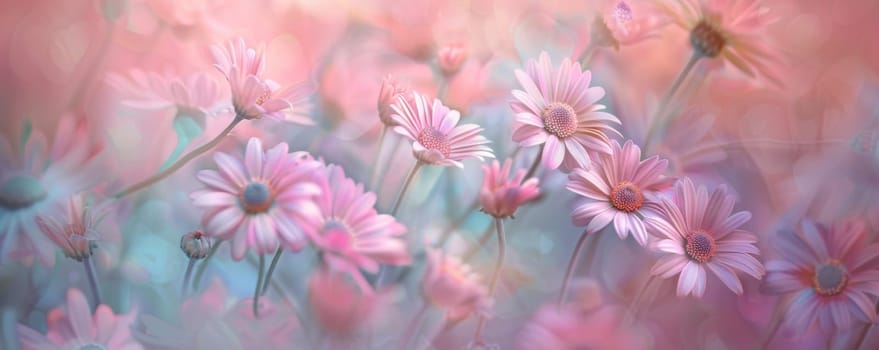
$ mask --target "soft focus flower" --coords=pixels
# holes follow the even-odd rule
[[[308,283],[308,301],[316,320],[324,330],[335,336],[346,338],[352,337],[360,327],[366,324],[378,309],[381,296],[362,289],[359,290],[346,281],[343,275],[325,267],[321,267],[310,276]]]
[[[224,321],[234,332],[242,344],[249,349],[289,349],[299,326],[293,308],[286,304],[275,304],[268,298],[260,298],[259,303],[258,317],[254,315],[252,306],[253,298],[245,298],[238,301],[224,316]]]
[[[397,100],[401,96],[411,96],[408,88],[402,86],[402,84],[391,75],[387,75],[382,80],[377,105],[380,120],[385,126],[392,127],[398,124],[392,119],[393,111],[391,107]]]
[[[705,290],[707,279],[706,268],[710,271],[734,293],[740,294],[744,291],[736,271],[743,272],[757,279],[761,279],[765,271],[763,265],[754,257],[760,253],[756,245],[757,237],[738,228],[752,218],[748,211],[732,213],[735,197],[727,193],[727,187],[723,186],[709,193],[705,186],[696,187],[689,178],[684,177],[677,182],[672,198],[661,198],[661,216],[650,216],[645,218],[648,230],[657,237],[658,241],[654,242],[652,247],[664,254],[651,269],[651,274],[667,278],[678,274],[677,295],[682,296],[690,294],[701,298]]]
[[[82,193],[69,198],[66,209],[66,217],[60,221],[50,217],[36,216],[35,221],[40,230],[56,244],[64,252],[65,256],[81,262],[91,256],[95,241],[99,239],[100,233],[97,229],[97,225],[101,218],[101,213],[94,213],[86,204]]]
[[[667,23],[649,4],[642,0],[633,0],[627,1],[611,0],[604,2],[600,9],[601,13],[597,16],[592,25],[591,38],[593,45],[612,47],[618,50],[620,46],[636,44],[644,40],[657,37],[657,31]]]
[[[202,217],[206,235],[224,240],[231,240],[233,260],[241,260],[250,246],[258,255],[274,252],[280,244],[293,251],[299,251],[305,244],[305,237],[298,224],[305,218],[318,212],[312,198],[320,193],[320,189],[314,182],[312,175],[319,165],[304,153],[288,154],[288,144],[281,143],[264,152],[259,139],[251,138],[248,143],[243,160],[218,151],[213,158],[220,170],[200,170],[196,177],[208,188],[190,193],[194,205],[208,210]]]
[[[211,51],[215,61],[215,67],[223,73],[230,84],[233,105],[237,118],[250,119],[259,119],[265,117],[277,120],[285,120],[299,124],[308,125],[313,124],[307,114],[309,108],[307,99],[311,88],[306,84],[297,84],[281,89],[279,85],[274,82],[263,77],[266,64],[263,48],[255,49],[247,47],[243,39],[239,38],[229,42],[225,48],[220,46],[212,46]]]
[[[467,57],[467,53],[464,47],[459,44],[452,44],[441,47],[438,51],[437,56],[438,64],[443,73],[448,76],[453,75],[458,72]]]
[[[320,212],[307,217],[303,222],[303,228],[317,248],[323,253],[322,258],[326,261],[330,268],[350,274],[360,287],[367,291],[371,289],[359,270],[363,269],[372,273],[378,272],[379,264],[394,265],[408,264],[410,259],[405,242],[400,236],[406,233],[406,227],[396,221],[395,217],[384,214],[378,214],[374,208],[376,197],[372,192],[365,192],[362,184],[357,184],[351,179],[346,177],[343,169],[335,165],[329,165],[321,168],[316,176],[320,194],[315,200]]]
[[[537,178],[524,179],[526,173],[526,169],[518,169],[512,178],[509,178],[512,163],[512,159],[506,159],[502,167],[497,160],[492,162],[491,166],[483,165],[483,181],[479,196],[482,211],[497,218],[504,218],[513,216],[518,207],[536,198],[540,193]]]
[[[143,348],[131,337],[130,328],[136,318],[135,311],[122,315],[114,314],[113,310],[107,305],[98,305],[94,314],[91,313],[88,302],[82,292],[76,289],[70,289],[67,293],[67,306],[53,309],[46,317],[47,323],[47,334],[43,335],[31,328],[20,323],[17,327],[18,338],[25,350],[104,349],[135,350]]]
[[[670,187],[673,179],[662,176],[667,167],[667,161],[656,156],[641,161],[641,149],[631,141],[627,141],[622,147],[614,139],[611,154],[601,154],[591,169],[576,169],[569,176],[570,181],[566,187],[571,191],[586,198],[571,212],[573,223],[578,226],[586,226],[586,232],[596,233],[612,222],[619,237],[624,240],[630,232],[641,246],[645,246],[648,241],[648,235],[641,217],[654,216],[658,203],[658,193]]]
[[[55,209],[63,208],[66,201],[74,194],[89,189],[102,179],[101,172],[105,170],[99,156],[102,147],[93,145],[84,122],[74,122],[72,118],[63,118],[59,124],[51,149],[44,134],[37,129],[24,136],[23,149],[20,155],[13,151],[11,143],[4,136],[0,136],[0,263],[27,258],[36,255],[44,265],[54,265],[55,247],[46,235],[41,232],[35,220],[35,216],[56,217]]]
[[[783,259],[767,262],[766,290],[773,294],[795,293],[788,307],[786,321],[802,331],[817,323],[823,330],[840,332],[853,328],[858,323],[875,323],[877,319],[876,310],[876,299],[879,295],[879,243],[871,243],[864,220],[848,219],[836,223],[829,227],[805,220],[798,231],[784,230],[780,231],[774,244]]]
[[[117,75],[109,75],[108,82],[114,87],[120,90],[126,96],[122,103],[131,107],[150,110],[156,110],[170,108],[175,108],[178,115],[185,115],[197,118],[214,115],[224,105],[223,94],[217,81],[207,74],[202,72],[189,75],[184,79],[160,75],[156,73],[133,70],[128,77]]]
[[[420,162],[434,165],[463,167],[462,160],[469,158],[477,158],[481,160],[494,157],[492,150],[486,145],[491,142],[479,133],[484,129],[475,124],[466,124],[458,125],[460,115],[458,111],[452,110],[445,106],[436,98],[430,106],[426,97],[413,92],[414,105],[401,96],[392,107],[394,113],[392,117],[399,125],[393,128],[396,132],[412,140],[413,153]]]
[[[777,71],[780,61],[775,52],[766,41],[766,27],[776,20],[761,3],[760,0],[661,0],[656,4],[675,24],[690,32],[690,42],[697,55],[709,58],[720,57],[751,77],[762,76],[780,85],[780,78]],[[668,3],[673,1],[674,5]]]
[[[203,231],[199,230],[195,230],[187,233],[181,237],[180,246],[181,249],[188,258],[193,259],[202,259],[206,257],[212,246],[212,241],[206,237]]]
[[[431,248],[427,253],[427,269],[421,285],[421,289],[425,299],[435,306],[442,309],[446,314],[447,319],[452,320],[464,319],[475,313],[486,314],[490,305],[487,289],[483,284],[479,275],[474,272],[470,266],[464,263],[457,257],[444,254]]]
[[[562,165],[562,170],[569,171],[579,167],[589,167],[591,162],[588,151],[611,153],[610,141],[605,133],[609,132],[620,134],[607,123],[621,123],[618,119],[609,113],[601,112],[606,106],[595,103],[606,94],[602,87],[589,87],[591,80],[591,72],[582,70],[579,63],[572,63],[569,59],[565,59],[558,68],[554,68],[548,54],[544,51],[537,61],[531,60],[527,63],[526,71],[516,70],[516,77],[524,90],[512,90],[514,100],[509,103],[516,114],[516,124],[512,138],[523,148],[543,144],[542,160],[545,167],[555,169]]]

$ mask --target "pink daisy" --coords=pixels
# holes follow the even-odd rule
[[[632,0],[628,1],[611,0],[603,2],[599,15],[592,24],[591,38],[595,45],[612,47],[618,50],[620,46],[636,44],[645,40],[658,37],[658,29],[667,24],[667,20],[663,18],[645,0]]]
[[[474,313],[485,315],[490,305],[487,289],[482,283],[480,276],[474,272],[470,266],[464,263],[457,257],[445,255],[437,250],[429,249],[427,255],[427,269],[421,285],[424,298],[435,306],[445,310],[447,320],[462,320]]]
[[[509,103],[516,114],[516,124],[513,135],[513,140],[523,147],[542,145],[542,161],[544,166],[550,169],[561,168],[567,172],[580,167],[589,167],[591,163],[588,151],[611,153],[610,141],[605,133],[609,132],[620,134],[607,123],[621,124],[615,116],[602,111],[606,106],[595,103],[606,94],[602,87],[589,87],[591,80],[591,72],[582,70],[579,63],[572,63],[567,57],[558,68],[554,68],[548,53],[542,52],[538,61],[530,60],[527,65],[526,71],[516,70],[516,77],[524,90],[512,90],[515,99]]]
[[[641,246],[647,245],[648,235],[641,217],[656,215],[658,203],[657,194],[670,187],[674,179],[662,176],[666,170],[668,162],[655,156],[642,161],[640,148],[631,141],[627,141],[622,147],[614,139],[611,154],[601,154],[594,167],[588,170],[579,168],[569,175],[569,182],[566,187],[571,191],[586,198],[572,211],[572,222],[578,226],[586,226],[586,232],[596,233],[612,222],[620,239],[626,239],[630,232]]]
[[[400,236],[406,233],[406,228],[395,220],[393,216],[377,213],[374,207],[377,197],[371,192],[365,192],[362,184],[357,184],[351,179],[346,177],[343,169],[335,165],[330,165],[322,168],[316,176],[321,195],[315,199],[319,212],[308,216],[303,222],[303,228],[317,248],[323,253],[322,257],[332,269],[349,273],[363,290],[372,290],[359,270],[363,269],[372,273],[377,273],[380,265],[401,265],[408,264],[410,259],[405,242]]]
[[[174,108],[180,114],[197,118],[207,116],[213,116],[223,105],[223,95],[219,83],[205,73],[197,73],[188,76],[184,79],[164,76],[156,73],[135,70],[130,73],[130,77],[111,75],[107,81],[114,87],[120,90],[126,96],[122,103],[131,107],[152,110]]]
[[[67,293],[67,306],[50,310],[46,317],[47,325],[47,334],[43,335],[31,328],[21,324],[17,326],[19,340],[25,350],[99,349],[137,350],[142,348],[131,336],[130,328],[134,322],[136,316],[134,312],[123,315],[116,315],[108,305],[99,305],[93,315],[83,293],[76,289],[70,289]]]
[[[68,200],[66,211],[66,217],[60,222],[51,217],[44,217],[39,215],[35,218],[35,222],[42,232],[61,248],[66,256],[80,262],[91,256],[94,243],[99,237],[97,226],[102,217],[105,213],[96,213],[85,204],[83,196],[79,194],[72,197]]]
[[[760,252],[755,245],[757,237],[738,228],[751,219],[751,214],[746,211],[732,213],[736,197],[728,194],[725,185],[709,193],[705,186],[695,186],[689,178],[684,177],[676,184],[672,198],[661,198],[661,216],[650,216],[645,218],[648,230],[659,239],[651,246],[656,250],[664,254],[651,269],[651,274],[667,278],[678,274],[677,295],[682,296],[690,294],[700,297],[704,294],[707,279],[706,268],[737,295],[744,291],[736,271],[743,272],[757,279],[761,279],[765,272],[762,263],[755,258]]]
[[[480,203],[483,207],[482,211],[497,218],[504,218],[513,216],[518,207],[537,198],[540,193],[537,178],[524,179],[526,173],[526,169],[518,169],[511,180],[509,177],[512,164],[512,159],[506,159],[502,168],[497,160],[493,161],[491,166],[483,165],[483,181],[479,196]]]
[[[393,111],[391,107],[397,100],[398,96],[409,96],[410,90],[406,88],[391,75],[388,75],[383,78],[381,83],[377,105],[380,121],[386,126],[397,126],[396,122],[392,119]]]
[[[72,195],[91,188],[101,179],[105,165],[100,156],[101,146],[93,144],[85,123],[75,121],[69,116],[61,120],[51,147],[45,135],[38,130],[24,133],[22,153],[14,152],[11,143],[0,134],[0,263],[37,256],[44,265],[51,266],[55,262],[55,246],[46,235],[41,232],[35,220],[38,215],[53,217],[65,204]]]
[[[230,84],[233,105],[237,118],[246,119],[259,119],[265,117],[277,120],[284,120],[309,126],[312,122],[308,117],[308,97],[310,90],[309,84],[298,84],[282,89],[274,82],[263,77],[265,65],[264,47],[257,50],[247,47],[243,39],[239,38],[229,42],[225,48],[215,45],[210,48],[215,61],[215,67],[222,72]]]
[[[858,323],[876,323],[876,299],[879,295],[879,243],[870,243],[867,227],[864,221],[851,219],[836,223],[830,227],[816,224],[810,221],[804,221],[799,232],[784,230],[778,233],[778,239],[775,245],[783,260],[767,261],[766,291],[775,294],[796,293],[787,309],[785,321],[800,329],[806,329],[817,323],[826,331],[844,331],[852,328]]]
[[[657,3],[660,8],[677,25],[690,33],[690,43],[698,56],[709,58],[719,58],[734,65],[739,70],[752,77],[762,76],[780,85],[777,69],[781,62],[766,40],[766,27],[777,19],[767,14],[767,10],[759,0],[664,0]]]
[[[356,287],[347,281],[344,276],[322,265],[308,279],[308,303],[317,322],[323,329],[334,336],[328,338],[343,338],[338,340],[350,338],[373,317],[375,317],[382,303],[384,296],[380,294],[370,293]]]
[[[438,99],[434,99],[432,106],[428,103],[427,98],[417,93],[412,92],[412,103],[402,96],[398,96],[397,103],[391,106],[394,113],[391,118],[399,125],[393,128],[398,133],[412,140],[413,153],[418,161],[434,165],[463,167],[462,160],[469,158],[477,158],[481,160],[485,158],[494,158],[493,151],[486,145],[491,142],[479,134],[483,129],[475,124],[466,124],[458,125],[460,113],[445,106]]]
[[[288,154],[288,144],[282,143],[264,152],[259,139],[250,138],[243,160],[218,151],[213,158],[220,170],[200,170],[196,177],[208,188],[193,192],[190,196],[196,206],[208,209],[202,219],[206,235],[231,241],[233,259],[241,260],[250,246],[259,254],[273,253],[281,243],[287,249],[298,251],[305,245],[305,237],[298,222],[319,213],[313,199],[321,190],[313,180],[314,172],[320,165],[302,152]]]

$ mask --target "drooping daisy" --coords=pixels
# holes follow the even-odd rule
[[[301,83],[282,88],[276,83],[263,77],[266,62],[262,46],[257,50],[247,47],[243,39],[239,38],[227,43],[226,48],[217,45],[210,47],[215,61],[215,67],[223,73],[230,85],[232,96],[232,102],[237,118],[246,119],[259,119],[265,117],[277,120],[285,120],[299,124],[308,125],[313,124],[307,114],[309,110],[308,98],[311,88],[308,84]]]
[[[357,184],[351,179],[346,177],[343,169],[335,165],[321,167],[316,177],[321,194],[315,199],[319,212],[306,218],[303,222],[303,228],[311,240],[322,253],[322,257],[330,268],[350,274],[360,287],[366,290],[371,290],[368,283],[362,275],[360,269],[373,273],[378,272],[380,264],[391,265],[399,265],[408,264],[410,260],[405,241],[400,237],[406,233],[406,227],[396,221],[393,216],[377,213],[374,207],[377,197],[371,192],[365,192],[362,184]]]
[[[476,158],[482,160],[486,158],[494,158],[491,148],[486,145],[491,142],[479,133],[484,129],[475,124],[466,124],[458,125],[460,118],[460,113],[445,106],[436,98],[431,105],[423,95],[413,92],[411,102],[402,96],[398,96],[397,101],[391,108],[394,112],[392,118],[398,125],[394,127],[394,131],[412,140],[413,153],[418,161],[433,165],[463,167],[462,160],[470,158]]]
[[[648,231],[659,239],[651,247],[664,254],[651,269],[651,274],[666,278],[678,275],[677,296],[693,295],[699,297],[704,294],[707,278],[706,269],[710,271],[734,293],[740,294],[744,291],[737,272],[743,272],[757,279],[761,279],[765,271],[763,265],[755,258],[760,252],[755,245],[758,237],[738,228],[749,220],[751,215],[748,211],[732,212],[735,201],[734,196],[729,194],[724,186],[709,192],[705,186],[696,187],[689,178],[684,177],[677,182],[672,198],[661,198],[661,216],[650,216],[645,218]]]
[[[76,289],[70,289],[67,293],[66,306],[53,309],[47,315],[47,334],[44,335],[25,325],[19,324],[16,329],[19,340],[25,350],[102,349],[137,350],[142,348],[131,336],[130,328],[134,322],[136,316],[134,311],[123,315],[116,315],[108,305],[99,305],[93,315],[84,294]]]
[[[876,299],[879,295],[879,243],[870,243],[866,222],[862,220],[850,219],[838,222],[829,227],[805,220],[798,231],[785,230],[778,233],[774,246],[784,260],[773,260],[766,263],[767,273],[764,287],[769,293],[778,294],[796,293],[788,307],[785,321],[801,330],[817,324],[826,331],[845,331],[860,323],[876,323]]]
[[[506,159],[502,168],[498,161],[493,161],[491,166],[483,165],[483,181],[479,196],[482,211],[497,218],[504,218],[512,216],[521,205],[537,198],[540,193],[537,178],[524,179],[526,173],[526,169],[518,169],[512,178],[509,178],[512,163],[512,159]]]
[[[194,205],[207,209],[202,219],[206,235],[231,241],[233,259],[241,261],[250,246],[258,255],[274,252],[280,244],[293,251],[298,251],[304,246],[306,238],[300,227],[300,222],[308,217],[319,213],[313,199],[321,191],[313,179],[313,174],[321,165],[302,152],[288,154],[287,143],[281,143],[264,152],[259,139],[250,138],[243,160],[218,151],[213,158],[220,170],[200,170],[196,177],[208,188],[190,193]]]
[[[657,5],[674,23],[690,33],[690,42],[696,55],[710,59],[721,58],[724,62],[728,62],[747,75],[753,77],[761,76],[779,84],[777,71],[780,60],[765,39],[765,27],[777,19],[768,14],[768,10],[761,4],[760,0],[658,0]]]
[[[609,154],[601,154],[592,168],[588,170],[580,168],[569,175],[569,182],[566,187],[571,191],[586,198],[572,212],[573,223],[578,226],[586,226],[586,232],[596,233],[612,222],[619,237],[625,240],[630,232],[640,245],[645,246],[648,241],[648,235],[641,217],[655,215],[658,204],[658,193],[670,187],[673,179],[662,176],[666,170],[668,162],[656,156],[641,161],[641,149],[631,141],[627,141],[622,147],[614,139],[611,146],[613,151]]]
[[[100,237],[97,226],[103,214],[101,211],[95,212],[85,204],[83,194],[73,196],[69,199],[66,208],[66,217],[60,218],[46,217],[39,215],[35,218],[35,222],[42,232],[58,246],[68,258],[81,262],[92,255],[92,250],[96,240]]]
[[[589,167],[591,163],[589,152],[611,153],[610,141],[605,133],[618,133],[609,123],[621,124],[615,116],[600,110],[606,109],[604,105],[596,104],[606,93],[602,87],[589,87],[591,80],[591,72],[582,70],[579,63],[572,63],[569,59],[565,59],[558,68],[554,68],[548,53],[542,52],[537,61],[531,60],[527,63],[526,71],[516,70],[516,77],[524,90],[512,90],[514,100],[509,103],[516,114],[516,123],[512,139],[523,147],[542,145],[543,149],[541,154],[543,165],[551,170],[561,167],[567,172],[579,167]]]
[[[379,95],[377,102],[377,107],[380,120],[385,127],[392,127],[397,125],[392,117],[393,111],[391,107],[397,100],[398,96],[410,96],[410,90],[405,87],[392,76],[387,74],[382,80],[380,88]]]
[[[61,120],[51,147],[45,135],[38,129],[24,135],[23,149],[16,153],[8,140],[0,134],[0,263],[36,256],[47,266],[53,265],[55,260],[55,245],[38,227],[34,217],[38,215],[53,217],[59,214],[55,209],[63,208],[66,201],[74,194],[90,188],[102,178],[103,163],[100,156],[101,147],[92,142],[84,122],[74,122],[72,118],[66,117]]]
[[[431,248],[427,254],[427,269],[421,285],[422,292],[426,300],[436,307],[443,309],[448,320],[462,320],[473,314],[486,314],[490,305],[487,289],[481,280],[480,276],[474,272],[470,266],[464,263],[457,257],[444,254]]]

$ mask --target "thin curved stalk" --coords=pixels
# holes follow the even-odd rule
[[[275,253],[269,266],[269,268],[262,286],[261,294],[264,295],[267,291],[275,269],[283,252],[283,248],[279,246]]]
[[[542,159],[542,155],[544,150],[545,144],[541,144],[538,150],[537,156],[536,156],[534,161],[530,167],[528,171],[524,177],[523,180],[524,181],[533,177],[540,164]]]
[[[506,244],[503,222],[501,218],[495,218],[495,222],[497,230],[498,242],[498,255],[493,273],[489,284],[488,297],[492,299],[504,260],[505,256]],[[481,316],[476,329],[473,340],[473,344],[484,344],[482,337],[482,332],[487,321],[486,316]]]
[[[418,160],[409,173],[405,181],[396,198],[393,207],[390,214],[395,217],[411,184],[417,173],[424,163]]]
[[[254,289],[254,295],[252,303],[252,311],[255,318],[259,318],[259,298],[261,294],[263,278],[264,278],[265,258],[266,257],[262,254],[259,255],[258,276],[256,285]]]
[[[665,121],[663,113],[671,101],[672,98],[680,88],[683,82],[695,66],[699,59],[703,57],[699,52],[694,50],[690,57],[681,71],[677,76],[674,81],[661,100],[656,112],[656,113],[650,122],[642,148],[644,153],[646,154],[656,133],[667,124],[671,120]]]
[[[187,289],[190,283],[193,269],[194,265],[195,265],[196,259],[190,258],[188,262],[187,267],[184,274],[184,278],[180,290],[180,295],[181,299],[185,298],[187,294]]]
[[[383,126],[380,133],[377,150],[376,152],[376,156],[372,165],[372,169],[370,172],[369,189],[373,191],[377,192],[377,184],[379,177],[379,172],[382,167],[380,165],[384,159],[383,159],[382,155],[385,142],[388,132],[388,126]]]
[[[566,299],[569,285],[574,273],[581,252],[589,237],[593,236],[593,235],[584,230],[579,239],[569,260],[557,303],[557,307],[560,308]]]
[[[406,329],[403,334],[399,341],[397,348],[399,350],[405,350],[412,339],[415,336],[416,330],[423,320],[427,313],[429,306],[427,302],[422,302],[421,306],[412,319],[407,325]]]
[[[220,245],[225,241],[219,240],[212,246],[206,258],[201,261],[194,277],[193,286],[193,290],[198,290],[204,273],[208,264],[212,258],[218,250]]]
[[[94,302],[93,309],[95,309],[102,304],[102,295],[98,281],[95,268],[94,263],[91,257],[87,257],[82,260],[84,265],[89,284],[93,294]]]

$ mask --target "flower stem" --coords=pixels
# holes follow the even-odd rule
[[[413,337],[415,336],[416,330],[423,320],[427,313],[429,306],[427,302],[423,302],[419,309],[408,324],[405,331],[399,341],[397,348],[399,350],[405,350]]]
[[[184,278],[180,289],[180,293],[181,299],[185,298],[187,293],[187,289],[190,283],[193,269],[194,265],[195,265],[196,259],[190,258],[186,269],[184,274]]]
[[[383,148],[388,131],[389,126],[383,126],[380,133],[375,159],[372,165],[372,169],[370,173],[369,187],[368,188],[373,191],[378,192],[377,186],[378,186],[377,182],[379,181],[379,170],[382,168],[378,165],[381,164],[383,159],[382,154]]]
[[[198,290],[204,273],[209,262],[218,250],[220,246],[224,241],[218,240],[211,248],[207,256],[203,259],[198,268],[194,277],[193,286],[193,290]]]
[[[173,165],[149,178],[131,186],[115,194],[113,197],[117,199],[138,191],[162,180],[172,174],[190,161],[205,153],[218,145],[229,132],[239,123],[244,119],[237,115],[230,124],[214,138],[207,143],[188,153],[175,162]]]
[[[589,237],[593,236],[588,231],[584,230],[579,239],[569,260],[557,303],[559,309],[566,300],[569,284],[572,278],[581,252]]]
[[[664,120],[664,112],[673,97],[680,88],[683,82],[695,66],[695,65],[702,56],[698,51],[694,50],[690,57],[681,71],[677,76],[674,81],[661,100],[654,116],[651,121],[644,141],[643,148],[645,154],[657,132],[659,131],[658,128],[662,128],[672,120],[670,116],[668,121]]]
[[[399,192],[392,209],[390,214],[395,217],[397,213],[406,193],[419,169],[421,168],[423,164],[421,161],[417,161],[409,173],[402,187]]]
[[[503,222],[501,218],[495,218],[495,225],[497,229],[498,243],[498,255],[493,273],[489,284],[488,297],[493,298],[494,293],[500,273],[504,261],[506,246]],[[480,318],[474,335],[473,344],[483,344],[482,333],[486,322],[486,318],[483,314]]]
[[[494,226],[493,221],[485,230],[478,240],[477,244],[472,246],[463,254],[461,256],[462,261],[466,262],[473,258],[480,250],[486,243],[491,236]]]
[[[524,177],[523,180],[524,181],[532,177],[536,172],[542,159],[542,154],[544,150],[545,144],[541,144],[538,150],[537,156],[536,156],[534,161],[530,167],[528,171]]]
[[[461,227],[461,226],[472,213],[478,209],[479,203],[477,197],[465,211],[463,214],[453,221],[452,225],[448,226],[442,233],[434,246],[440,247],[444,247],[446,243],[451,236],[454,231]]]
[[[577,60],[579,62],[581,62],[581,65],[584,69],[590,65],[593,58],[598,48],[599,47],[591,42],[590,43],[579,56]]]
[[[261,294],[262,284],[264,276],[265,261],[265,257],[262,253],[259,256],[258,275],[257,282],[255,287],[253,301],[252,306],[252,310],[255,318],[259,317],[258,311],[259,309],[259,298]]]
[[[275,253],[269,266],[269,268],[264,281],[263,282],[261,294],[264,295],[267,291],[272,277],[275,269],[283,252],[283,248],[279,246]]]
[[[82,260],[84,265],[89,284],[92,291],[94,301],[93,308],[96,309],[98,305],[102,305],[102,300],[101,291],[98,282],[95,268],[94,263],[91,257],[87,257]]]

